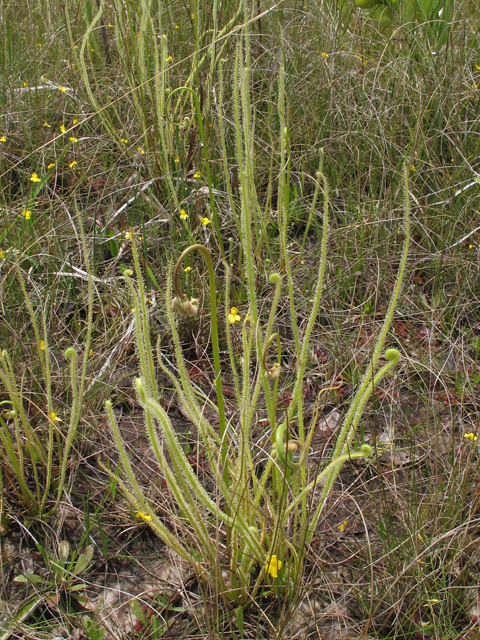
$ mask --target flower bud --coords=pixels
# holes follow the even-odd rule
[[[182,301],[180,298],[177,297],[172,300],[172,309],[180,315],[188,317],[195,317],[198,312],[198,300],[193,298],[189,300]]]
[[[267,378],[275,380],[279,378],[281,371],[281,366],[279,363],[275,363],[271,368],[272,369],[266,370],[266,372]]]

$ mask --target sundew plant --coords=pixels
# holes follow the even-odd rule
[[[328,183],[320,170],[315,178],[318,190],[323,186],[324,203],[322,221],[321,257],[308,320],[302,332],[297,325],[293,275],[287,250],[288,207],[285,195],[290,179],[287,159],[288,131],[282,128],[281,148],[284,159],[278,182],[279,193],[283,195],[278,208],[281,271],[269,275],[273,291],[268,315],[261,311],[256,288],[255,254],[252,248],[252,218],[257,210],[249,182],[249,129],[247,113],[244,108],[244,136],[239,125],[238,161],[241,167],[241,241],[249,306],[247,315],[241,319],[236,308],[230,306],[230,268],[226,259],[220,262],[226,280],[223,292],[218,296],[215,270],[210,250],[198,243],[187,247],[169,270],[165,290],[165,313],[175,346],[176,366],[174,370],[165,362],[159,343],[155,351],[151,342],[145,287],[134,234],[131,242],[136,271],[124,270],[124,277],[134,305],[136,340],[141,372],[135,383],[137,398],[144,410],[145,430],[171,499],[175,534],[155,506],[160,501],[153,482],[145,491],[139,483],[127,454],[111,402],[105,404],[124,473],[121,486],[132,507],[163,541],[196,571],[198,578],[231,603],[244,606],[266,587],[293,597],[301,581],[306,548],[310,544],[328,494],[344,463],[355,458],[367,459],[373,452],[368,444],[353,444],[363,411],[374,389],[401,357],[396,348],[383,351],[404,278],[410,237],[408,179],[405,169],[405,237],[403,251],[390,304],[370,362],[350,404],[329,460],[317,464],[315,473],[307,472],[307,461],[319,407],[308,427],[303,420],[302,395],[312,332],[321,303],[327,255],[329,194]],[[179,286],[179,273],[183,271],[185,257],[197,252],[207,264],[211,333],[215,378],[216,403],[202,394],[191,382],[179,335],[179,322],[198,315],[199,301],[186,295]],[[197,433],[215,488],[213,492],[206,489],[189,460],[162,403],[156,375],[157,365],[169,378]],[[282,343],[275,329],[278,306],[283,295],[288,298],[296,351],[296,373],[289,405],[279,410],[278,391],[282,376]],[[226,413],[221,379],[226,366],[234,380],[234,412]],[[257,411],[266,416],[269,445],[254,446]],[[228,358],[222,362],[218,341],[223,326],[226,333]],[[241,327],[241,349],[234,348],[231,331],[238,322]],[[248,89],[248,69],[243,69],[241,84],[243,100]],[[208,404],[216,419],[208,420],[203,409]],[[278,104],[281,111],[283,94]]]

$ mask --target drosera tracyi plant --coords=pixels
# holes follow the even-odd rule
[[[66,349],[64,355],[69,362],[69,370],[71,401],[68,415],[60,416],[52,389],[52,366],[47,325],[47,303],[40,305],[40,324],[34,309],[20,267],[16,266],[17,277],[29,314],[34,336],[34,349],[38,357],[43,388],[39,409],[40,419],[48,425],[47,429],[40,429],[32,422],[25,405],[29,397],[6,349],[0,351],[0,378],[8,398],[1,401],[0,432],[0,457],[7,473],[3,476],[0,467],[1,520],[4,524],[7,513],[3,493],[6,482],[30,517],[47,518],[55,513],[63,496],[72,449],[76,443],[77,432],[83,410],[83,403],[86,386],[88,359],[92,340],[93,288],[90,262],[81,217],[77,214],[77,223],[88,277],[87,323],[83,361],[80,371],[77,362],[77,350],[71,346]],[[35,482],[29,482],[32,474]]]
[[[408,176],[405,170],[405,235],[404,248],[390,305],[369,366],[351,401],[330,460],[310,476],[305,469],[315,421],[307,432],[299,429],[297,439],[293,435],[293,425],[301,424],[301,392],[304,380],[309,336],[316,319],[322,291],[328,232],[328,187],[324,175],[317,176],[324,184],[324,199],[322,254],[318,281],[307,326],[299,341],[301,345],[291,404],[279,421],[276,412],[276,396],[281,369],[279,357],[272,367],[266,366],[266,353],[274,340],[281,355],[281,342],[273,330],[283,277],[275,272],[270,278],[276,289],[266,324],[253,310],[258,309],[254,283],[249,282],[250,304],[249,315],[241,320],[242,353],[239,360],[229,344],[228,361],[235,380],[235,410],[227,418],[222,390],[222,372],[218,341],[217,295],[214,268],[210,253],[203,245],[192,245],[184,251],[169,274],[165,291],[166,314],[175,346],[177,374],[164,364],[161,349],[157,346],[158,365],[169,377],[188,416],[196,428],[215,486],[213,493],[207,492],[187,457],[167,413],[160,402],[146,306],[143,279],[134,236],[132,242],[137,285],[130,270],[123,273],[135,306],[136,340],[140,363],[140,376],[135,381],[137,397],[144,410],[145,429],[162,477],[174,502],[175,535],[165,526],[155,507],[158,498],[144,491],[137,480],[120,433],[111,401],[106,408],[125,474],[121,486],[129,502],[161,539],[196,571],[199,579],[213,588],[229,602],[243,607],[269,584],[272,590],[294,596],[303,570],[304,550],[311,541],[328,494],[344,463],[355,458],[367,458],[373,453],[369,444],[353,447],[353,439],[366,404],[376,386],[401,357],[397,349],[387,349],[384,355],[387,364],[378,367],[404,278],[409,244],[409,213]],[[209,280],[212,346],[215,372],[216,403],[200,397],[191,382],[180,342],[175,315],[194,317],[198,312],[198,301],[187,297],[178,287],[177,277],[184,260],[191,252],[199,252],[207,264]],[[272,443],[265,466],[255,460],[258,453],[252,446],[255,421],[253,417],[263,394],[267,405]],[[227,292],[224,322],[228,332],[238,319],[238,311],[229,309]],[[206,418],[201,404],[206,402],[213,408],[218,420],[218,427]],[[242,237],[242,249],[247,262],[253,259],[251,248]],[[322,487],[319,503],[312,501],[316,487]],[[224,263],[227,285],[229,267]],[[167,459],[163,446],[168,452],[172,464]]]

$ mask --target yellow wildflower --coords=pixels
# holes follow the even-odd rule
[[[76,118],[74,119],[73,120],[73,124],[75,125],[79,123],[77,122],[79,122],[77,118]]]
[[[327,58],[329,58],[329,54],[325,52],[322,52],[321,56]]]
[[[57,416],[55,412],[51,412],[50,417],[51,421],[55,424],[59,422],[62,422],[62,420]]]
[[[47,167],[47,171],[48,170],[55,167],[55,164],[54,163],[50,163]]]
[[[183,208],[180,212],[180,217],[182,220],[186,220],[188,217],[188,216],[185,210]]]
[[[249,315],[247,315],[245,319],[245,322],[251,322],[251,316]]]
[[[276,554],[268,557],[267,561],[266,568],[267,573],[271,575],[273,579],[278,577],[278,571],[282,568],[283,564],[282,561],[278,560]]]
[[[121,142],[125,144],[129,143],[128,142],[128,140],[124,138],[121,138]]]
[[[232,307],[230,312],[228,316],[228,321],[231,325],[232,324],[241,320],[241,318],[238,314],[238,311],[236,307]]]
[[[338,528],[340,532],[344,532],[347,526],[347,520],[345,520],[336,528]]]
[[[478,439],[478,437],[473,434],[475,433],[468,433],[464,435],[465,438],[473,441],[477,441]]]
[[[78,141],[78,139],[72,136],[68,139],[73,143],[79,142]]]
[[[208,226],[206,225],[211,224],[211,222],[209,218],[208,217],[204,217],[203,216],[202,221],[203,226]]]
[[[177,23],[175,26],[175,29],[179,29],[179,25]]]
[[[152,516],[148,515],[143,512],[139,510],[136,515],[136,517],[143,520],[147,522],[151,522],[152,520]]]
[[[137,147],[137,151],[141,153],[139,154],[144,154],[145,152],[143,148],[139,147]]]
[[[67,92],[69,90],[65,87],[61,86],[59,86],[60,91],[63,93]]]
[[[32,212],[31,211],[31,210],[26,209],[22,211],[21,214],[27,220],[31,219]]]
[[[51,128],[51,124],[50,126],[47,122],[44,122],[43,126],[47,128]]]
[[[88,355],[89,358],[93,356],[96,353],[91,349],[90,348]]]
[[[473,249],[473,245],[471,243],[469,246],[469,249]]]
[[[193,269],[189,266],[188,266],[183,270],[187,273],[191,271]]]
[[[201,175],[199,171],[196,171],[193,176],[193,178],[197,179],[200,178]]]
[[[125,231],[124,236],[126,240],[132,240],[134,236],[134,231],[132,230],[127,230],[129,231]]]
[[[27,82],[25,81],[23,81],[23,87],[26,87],[27,86]]]
[[[4,260],[2,259],[5,257],[5,253],[4,251],[0,249],[0,260]]]
[[[60,131],[63,133],[65,133],[66,129],[64,125],[61,125],[60,127]]]
[[[169,55],[166,59],[167,62],[174,60],[173,59],[171,55]]]
[[[45,345],[44,340],[40,340],[40,349],[41,351],[45,350]]]
[[[69,165],[70,168],[72,168],[78,164],[77,161],[72,161]]]
[[[34,174],[33,172],[30,178],[30,181],[37,183],[42,182],[35,171]]]
[[[180,159],[178,155],[177,155],[174,160],[174,161],[177,165],[180,161]]]
[[[3,134],[0,139],[0,142],[6,142],[6,138]]]

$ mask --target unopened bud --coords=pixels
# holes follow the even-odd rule
[[[271,368],[271,369],[266,370],[266,374],[269,379],[273,379],[274,380],[279,378],[281,371],[281,366],[279,363],[275,363]]]
[[[198,300],[193,298],[189,300],[182,301],[177,297],[172,300],[172,309],[180,315],[188,317],[195,317],[198,312]]]

